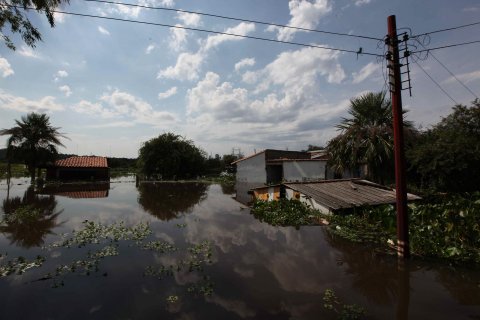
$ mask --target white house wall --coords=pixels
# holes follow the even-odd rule
[[[322,161],[284,161],[283,164],[283,177],[284,181],[288,182],[320,180],[325,179],[326,166],[326,162]]]
[[[266,185],[265,184],[267,180],[266,172],[265,153],[261,153],[244,160],[237,163],[237,169],[236,178],[237,182],[242,183],[246,183],[258,186]]]
[[[332,212],[329,208],[324,206],[320,204],[310,197],[306,196],[305,195],[300,193],[300,198],[295,197],[294,192],[295,191],[289,188],[286,188],[285,193],[286,199],[291,200],[291,199],[298,200],[314,209],[319,210],[321,213],[326,214],[332,214]]]

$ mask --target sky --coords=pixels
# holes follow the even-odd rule
[[[349,100],[367,92],[378,92],[385,89],[385,60],[374,56],[257,40],[183,29],[61,14],[56,14],[56,26],[52,29],[42,13],[28,12],[31,21],[41,32],[43,40],[33,49],[26,46],[17,35],[12,37],[18,50],[12,51],[0,41],[0,128],[12,128],[16,120],[30,112],[47,113],[53,125],[68,137],[59,151],[64,153],[118,157],[136,157],[143,142],[167,132],[172,132],[191,140],[209,155],[232,153],[233,149],[246,155],[268,148],[286,150],[303,150],[310,144],[322,146],[339,133],[335,127],[348,114]],[[480,21],[480,3],[475,0],[335,0],[125,0],[126,3],[191,11],[292,26],[382,39],[387,33],[387,16],[396,14],[397,26],[400,32],[410,32],[414,35]],[[403,107],[408,109],[407,118],[422,128],[428,128],[450,113],[455,103],[468,104],[480,94],[480,43],[432,51],[427,57],[424,53],[410,62],[412,97],[403,90]],[[312,45],[384,55],[385,49],[382,41],[299,30],[244,21],[235,21],[169,10],[156,10],[77,0],[58,9],[70,12],[210,30]],[[420,37],[415,50],[478,40],[480,25]],[[425,70],[448,94],[444,93],[421,69]],[[6,136],[1,136],[0,147],[6,145]],[[455,79],[452,74],[471,90],[474,95]]]

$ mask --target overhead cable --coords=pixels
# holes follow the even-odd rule
[[[435,83],[438,88],[448,97],[456,104],[458,104],[456,100],[451,97],[443,88],[438,82],[433,79],[428,73],[419,63],[415,61],[415,62],[420,69],[426,74],[431,81]]]
[[[433,57],[451,76],[458,82],[468,91],[476,98],[479,99],[479,97],[462,81],[444,64],[432,53],[429,53],[429,55]],[[418,42],[421,46],[425,48],[425,46],[420,42]]]
[[[480,21],[478,22],[476,22],[458,26],[442,29],[432,31],[423,33],[416,35],[411,36],[413,37],[418,37],[431,34],[443,32],[455,30],[459,29],[473,26],[478,25],[480,25]]]
[[[366,55],[373,56],[383,56],[375,53],[365,52],[359,52],[355,50],[327,47],[329,46],[321,46],[313,44],[309,44],[265,38],[253,36],[243,35],[225,32],[216,31],[204,29],[189,27],[174,25],[159,23],[135,20],[110,17],[79,13],[55,10],[51,10],[51,12],[69,15],[101,19],[133,23],[173,28],[216,34],[231,36],[235,37],[251,39],[293,45],[327,50],[334,51],[343,52]],[[28,7],[26,8],[10,5],[5,6],[13,7],[19,9],[35,10],[37,9]]]
[[[229,20],[245,22],[266,25],[303,31],[312,32],[335,35],[339,36],[352,37],[373,40],[378,41],[384,39],[374,37],[337,32],[325,30],[312,29],[292,26],[256,20],[246,19],[213,14],[194,11],[190,11],[181,9],[170,8],[164,7],[159,7],[144,5],[127,3],[114,1],[100,0],[85,0],[83,1],[119,5],[148,9],[170,11],[172,11],[193,14],[218,18]]]
[[[461,43],[448,45],[437,47],[431,48],[427,48],[423,50],[419,50],[410,52],[412,54],[426,52],[432,51],[440,49],[453,47],[467,45],[471,44],[480,43],[480,40],[476,40],[474,41],[467,42]]]

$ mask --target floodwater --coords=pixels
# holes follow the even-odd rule
[[[195,183],[147,183],[136,186],[134,177],[123,177],[102,185],[73,185],[57,186],[37,191],[28,189],[28,179],[15,179],[8,191],[5,180],[0,183],[3,217],[21,204],[33,204],[44,212],[41,217],[2,224],[0,228],[0,267],[20,255],[31,261],[39,255],[46,259],[42,266],[26,270],[21,276],[13,274],[0,278],[0,319],[297,319],[335,319],[337,314],[324,308],[323,297],[325,289],[333,289],[341,304],[356,304],[366,309],[368,319],[480,319],[480,271],[466,268],[455,268],[440,264],[412,261],[402,269],[394,258],[380,256],[370,249],[331,237],[324,227],[274,227],[256,220],[246,207],[232,198],[232,188]],[[170,243],[177,251],[145,250],[140,242],[119,240],[117,244],[118,255],[101,257],[96,269],[88,273],[79,271],[56,274],[57,267],[85,260],[108,243],[90,244],[84,247],[56,247],[51,245],[85,226],[85,219],[108,225],[123,221],[126,227],[148,222],[152,233],[143,243],[154,240]],[[191,254],[188,248],[206,243],[212,254],[210,263],[203,260],[193,268],[181,267],[169,273],[163,267],[176,265]]]

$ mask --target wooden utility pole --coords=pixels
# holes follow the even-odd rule
[[[399,55],[398,41],[397,36],[395,15],[388,16],[388,37],[389,55],[387,55],[389,72],[389,77],[392,105],[393,118],[394,140],[395,173],[396,187],[396,199],[397,221],[397,254],[399,258],[409,258],[410,254],[408,228],[408,219],[407,198],[406,185],[404,141],[403,133],[403,117],[401,93],[402,89]]]

